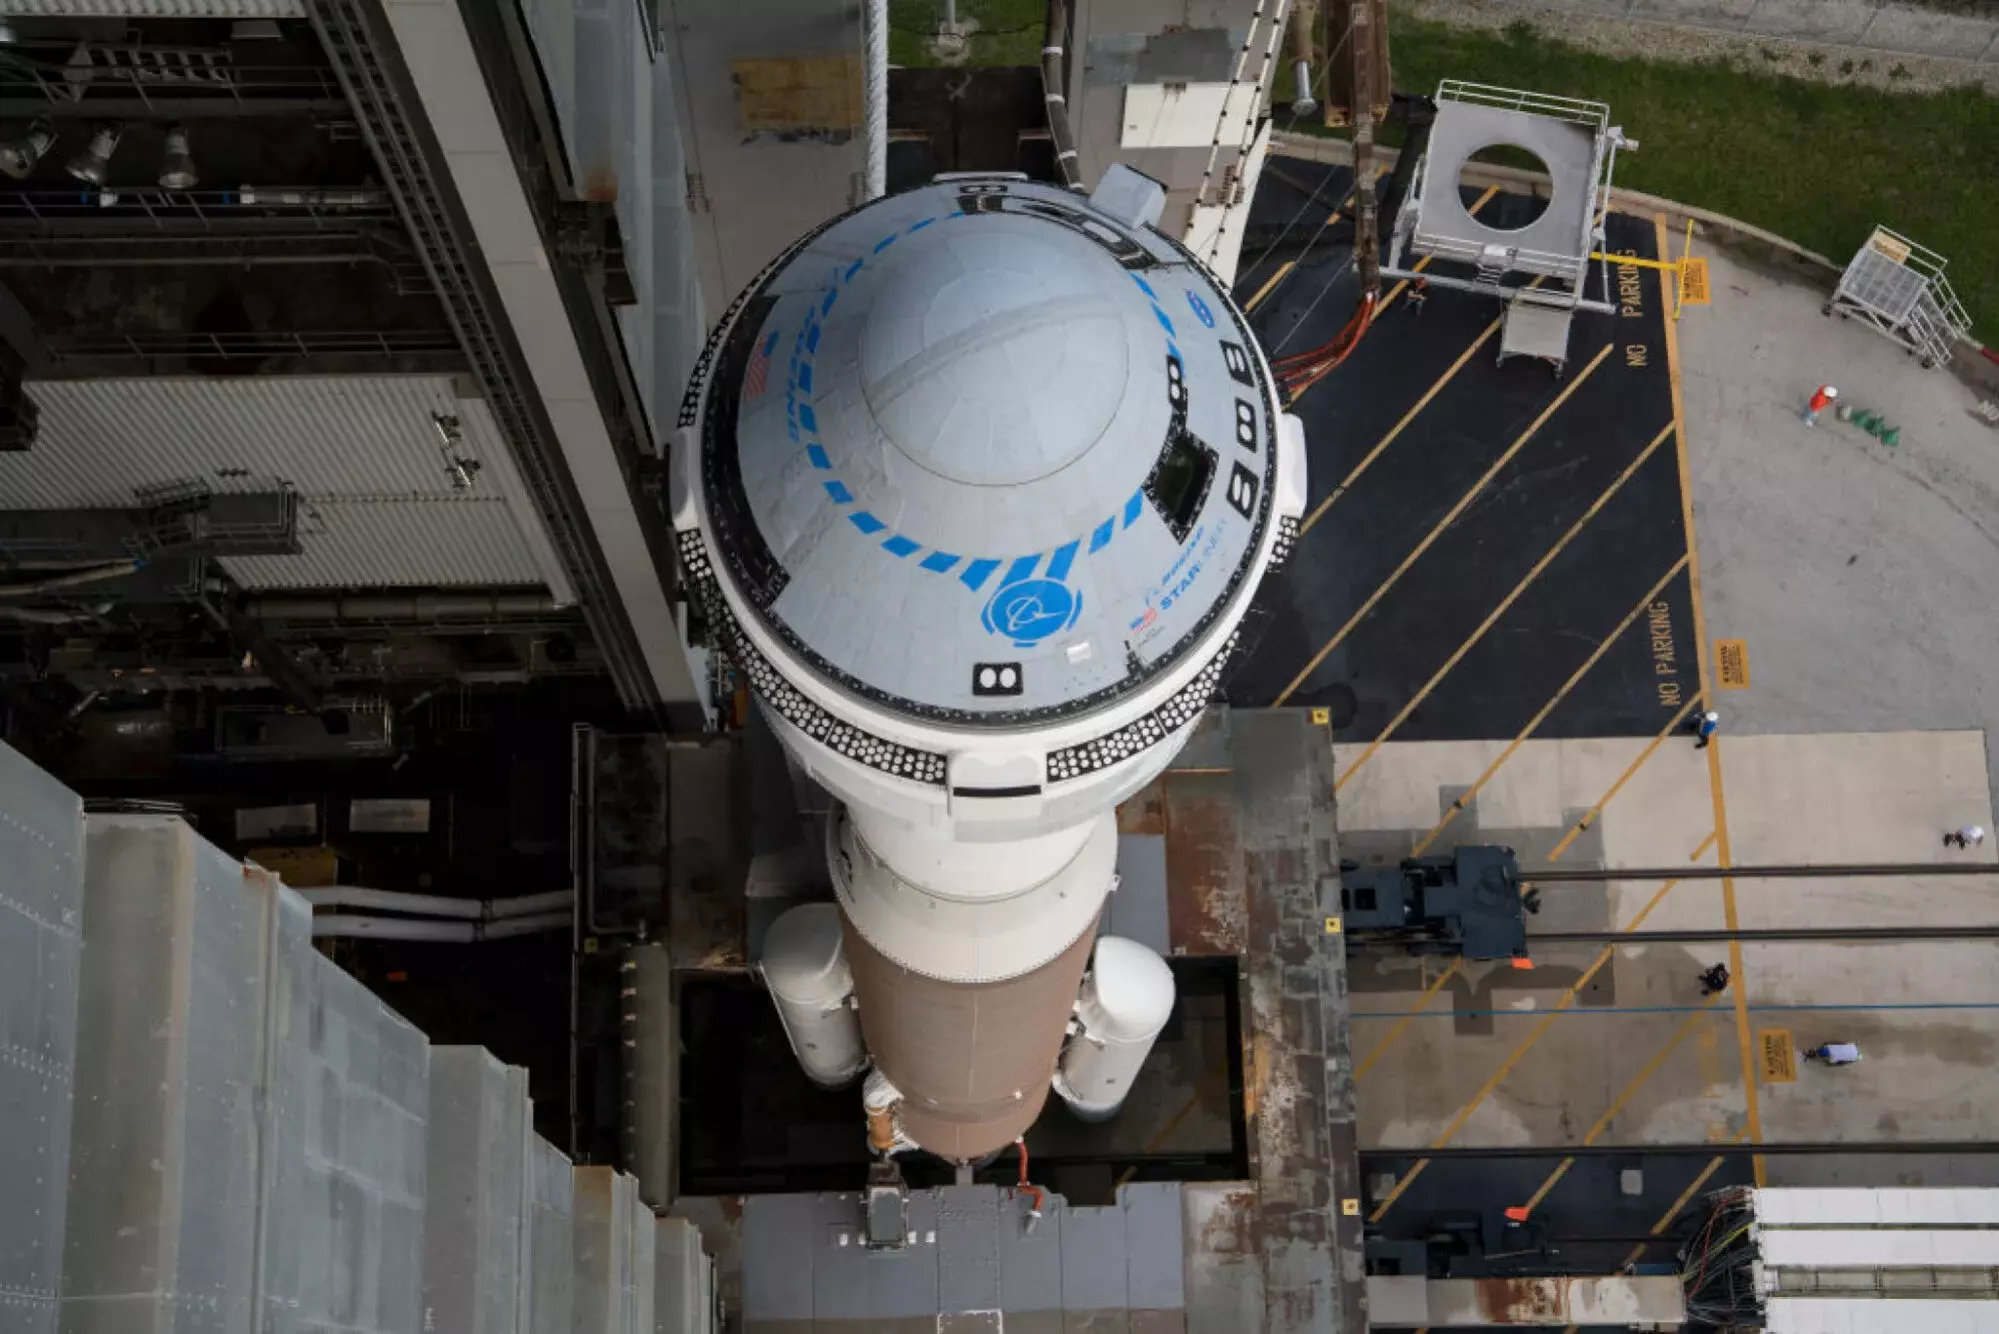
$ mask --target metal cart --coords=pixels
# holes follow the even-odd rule
[[[1949,361],[1957,340],[1969,334],[1970,321],[1943,274],[1945,258],[1884,227],[1877,227],[1843,272],[1831,301],[1822,308],[1825,315],[1858,316],[1874,329],[1918,357],[1925,368]]]

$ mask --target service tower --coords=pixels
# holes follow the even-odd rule
[[[1081,1116],[1113,1114],[1174,1002],[1170,972],[1150,949],[1097,934],[1117,874],[1114,808],[1165,769],[1213,695],[1258,582],[1291,544],[1306,492],[1303,431],[1277,404],[1267,363],[1230,297],[1189,253],[1154,229],[1164,201],[1157,183],[1119,166],[1088,196],[1011,177],[947,177],[841,216],[783,253],[724,314],[698,364],[679,417],[672,500],[685,572],[702,600],[714,640],[747,677],[772,726],[802,765],[838,799],[826,845],[837,903],[795,909],[772,926],[761,966],[800,1061],[815,1080],[836,1085],[869,1071],[864,1097],[871,1139],[882,1154],[916,1146],[961,1164],[1004,1150],[1034,1122],[1052,1086]]]

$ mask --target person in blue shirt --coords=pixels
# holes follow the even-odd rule
[[[1688,729],[1696,735],[1696,748],[1705,748],[1719,729],[1719,712],[1707,711],[1690,723]]]

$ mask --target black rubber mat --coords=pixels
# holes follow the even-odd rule
[[[1565,372],[1531,360],[1497,365],[1499,301],[1434,287],[1420,311],[1399,300],[1384,312],[1346,363],[1299,400],[1309,445],[1311,512],[1350,480],[1305,532],[1289,565],[1262,599],[1272,614],[1227,687],[1233,703],[1326,706],[1341,740],[1374,740],[1393,723],[1395,740],[1510,739],[1529,727],[1540,737],[1653,734],[1698,691],[1686,549],[1659,271],[1613,268],[1610,282],[1620,315],[1577,315]],[[1319,227],[1346,194],[1344,172],[1292,162],[1260,188],[1236,295],[1248,303],[1292,260],[1296,263],[1251,315],[1272,357],[1301,351],[1329,337],[1352,313],[1358,292],[1344,224]],[[1609,221],[1608,250],[1654,258],[1657,238],[1652,220],[1615,215]],[[1480,217],[1505,224],[1534,202],[1502,193],[1485,202]]]

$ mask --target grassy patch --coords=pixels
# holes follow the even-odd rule
[[[1446,77],[1604,101],[1642,149],[1618,158],[1617,184],[1718,211],[1764,228],[1843,263],[1879,222],[1947,256],[1952,283],[1986,339],[1999,338],[1999,100],[1972,89],[1918,96],[1820,85],[1718,63],[1692,65],[1600,56],[1519,29],[1498,33],[1467,31],[1398,16],[1391,34],[1396,83],[1406,90],[1432,90]]]
[[[954,63],[973,67],[1039,65],[1047,0],[958,0],[956,7],[959,24],[972,30],[968,58]],[[931,48],[945,11],[941,0],[890,0],[890,62],[903,67],[927,67],[943,65]]]

